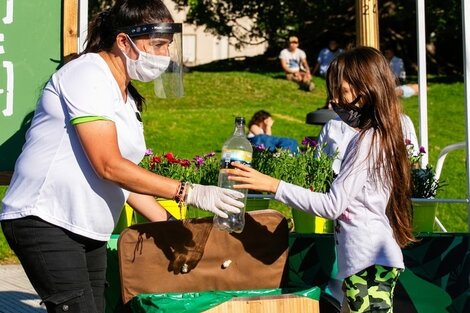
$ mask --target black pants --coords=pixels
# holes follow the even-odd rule
[[[46,222],[36,217],[30,216],[13,220],[2,221],[1,225],[5,236],[11,248],[19,259],[32,285],[45,304],[48,312],[89,313],[104,313],[104,291],[106,280],[106,242],[93,240],[75,234]]]

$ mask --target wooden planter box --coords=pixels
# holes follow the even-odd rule
[[[206,313],[251,313],[255,312],[260,313],[280,313],[289,312],[293,313],[300,312],[320,313],[319,305],[319,301],[300,296],[292,295],[280,295],[282,296],[262,297],[236,298],[221,304],[211,309],[204,311]]]

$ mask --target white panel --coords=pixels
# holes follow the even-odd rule
[[[228,37],[220,37],[215,40],[213,51],[213,54],[214,60],[228,59]]]
[[[194,63],[196,60],[196,36],[194,35],[184,35],[183,33],[183,61],[185,64],[188,63]]]

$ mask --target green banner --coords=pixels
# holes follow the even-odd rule
[[[31,1],[0,0],[0,171],[11,171],[25,141],[25,135],[31,121],[37,101],[43,86],[58,66],[61,58],[61,39],[62,27],[61,23],[62,1],[35,0]]]

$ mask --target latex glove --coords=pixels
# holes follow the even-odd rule
[[[208,186],[196,184],[189,188],[185,203],[213,213],[223,218],[227,218],[228,216],[226,212],[233,213],[240,213],[240,209],[244,207],[244,203],[238,200],[244,199],[244,195],[241,192],[234,190],[222,188],[215,186]]]

